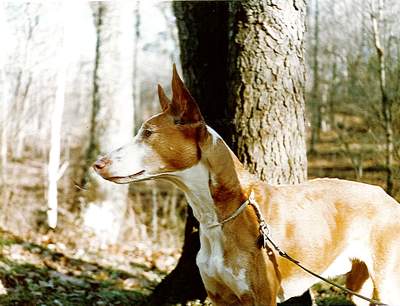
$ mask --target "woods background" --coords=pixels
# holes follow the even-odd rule
[[[256,16],[274,16],[268,0],[259,6],[250,1],[247,9],[234,2],[189,3],[155,2],[0,2],[0,80],[1,178],[0,219],[1,235],[0,278],[3,284],[0,300],[3,304],[45,303],[67,305],[97,305],[139,303],[176,265],[183,242],[187,206],[183,195],[171,185],[151,182],[119,186],[104,181],[93,175],[89,167],[99,155],[128,142],[146,118],[160,111],[156,88],[158,82],[169,90],[173,62],[182,68],[185,80],[206,116],[208,123],[221,133],[251,170],[267,181],[296,183],[308,177],[336,177],[378,184],[400,201],[400,21],[400,2],[393,0],[343,0],[339,1],[312,0],[298,4],[296,11],[303,15],[307,30],[303,35],[301,24],[294,22],[291,30],[298,36],[299,48],[280,42],[279,26],[259,30],[268,33],[265,46],[258,46],[259,51],[250,48],[261,36],[254,35],[252,45],[246,39],[252,35],[250,27],[240,29],[242,15],[232,13],[241,10],[253,10]],[[265,132],[293,130],[306,133],[308,169],[302,170],[301,141],[290,144],[299,155],[291,163],[300,165],[296,175],[274,174],[282,168],[282,153],[272,156],[266,148]],[[263,89],[275,103],[290,103],[280,91],[281,87],[295,92],[299,98],[293,107],[299,107],[304,99],[306,107],[306,120],[283,121],[282,116],[273,121],[266,119],[271,108],[256,107],[251,101],[259,99]],[[298,84],[282,77],[294,63],[279,60],[278,54],[295,54],[300,62],[293,71],[298,74]],[[320,286],[313,289],[319,296],[318,305],[328,305],[327,299],[335,292]],[[255,60],[259,54],[275,59],[265,67]],[[257,119],[264,128],[253,133],[251,127]],[[259,74],[258,82],[249,82],[247,73]],[[244,73],[232,63],[241,58]],[[248,90],[240,101],[241,85]],[[238,27],[232,32],[228,30],[232,24]],[[280,3],[283,12],[291,11]],[[235,37],[223,36],[228,33],[236,33]],[[263,75],[267,67],[272,72]]]

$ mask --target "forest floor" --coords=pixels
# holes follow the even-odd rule
[[[4,230],[0,230],[0,305],[145,305],[145,297],[149,295],[152,289],[175,264],[176,258],[167,251],[158,253],[158,257],[148,253],[144,248],[139,247],[135,250],[124,252],[108,249],[91,254],[83,256],[72,254],[63,248],[63,244],[52,241],[47,241],[39,244],[26,241]],[[79,257],[86,257],[85,261]]]
[[[146,298],[154,287],[174,266],[176,259],[172,254],[160,251],[158,257],[146,256],[144,251],[139,249],[124,254],[114,250],[104,250],[92,255],[92,260],[84,260],[75,255],[71,257],[67,255],[68,251],[60,251],[62,244],[48,241],[39,244],[26,241],[4,230],[0,230],[0,305],[61,305],[146,305]],[[318,306],[351,305],[341,292],[323,284],[319,284],[313,287],[313,292]],[[193,302],[187,305],[202,305],[197,302]],[[342,283],[342,279],[337,279]]]

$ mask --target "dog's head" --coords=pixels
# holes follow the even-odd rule
[[[93,165],[94,170],[105,179],[121,184],[153,178],[189,168],[198,163],[201,158],[200,143],[207,137],[208,131],[198,106],[179,76],[174,64],[172,82],[172,100],[171,102],[160,85],[158,87],[158,93],[162,112],[150,118],[142,124],[141,128],[131,142],[99,159]]]

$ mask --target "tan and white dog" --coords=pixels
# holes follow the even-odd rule
[[[273,240],[285,251],[313,271],[328,277],[347,273],[346,287],[393,306],[400,305],[400,205],[379,187],[350,181],[335,179],[316,179],[297,185],[272,186],[261,181],[247,171],[217,133],[206,125],[197,105],[174,68],[172,83],[173,98],[171,103],[159,85],[158,91],[162,112],[145,121],[132,142],[110,153],[96,162],[93,167],[103,178],[120,184],[152,179],[163,179],[172,182],[184,192],[200,225],[201,248],[197,257],[197,264],[210,299],[216,305],[272,305],[303,293],[318,280],[271,250],[267,252],[256,245],[259,224],[253,209],[248,208],[235,218],[221,226],[209,227],[233,214],[248,198],[252,190],[271,229]],[[369,303],[354,297],[358,306]]]

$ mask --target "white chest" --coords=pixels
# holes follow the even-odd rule
[[[213,199],[209,189],[209,181],[210,177],[208,169],[201,163],[190,168],[173,174],[177,180],[175,182],[185,193],[189,203],[193,210],[194,215],[200,223],[200,240],[201,246],[196,260],[204,283],[208,292],[221,294],[219,289],[233,294],[239,296],[250,290],[248,279],[246,273],[246,268],[247,262],[242,259],[239,254],[231,255],[235,259],[227,261],[225,257],[230,255],[224,253],[224,236],[221,228],[217,227],[210,229],[207,227],[211,224],[215,224],[218,220]]]
[[[207,229],[203,230],[201,226],[200,231],[200,237],[201,247],[197,257],[197,263],[204,283],[207,290],[212,293],[216,293],[222,287],[229,288],[237,297],[251,290],[246,275],[245,262],[240,262],[240,256],[234,264],[234,265],[229,266],[224,258],[223,237],[222,230],[219,228]]]

